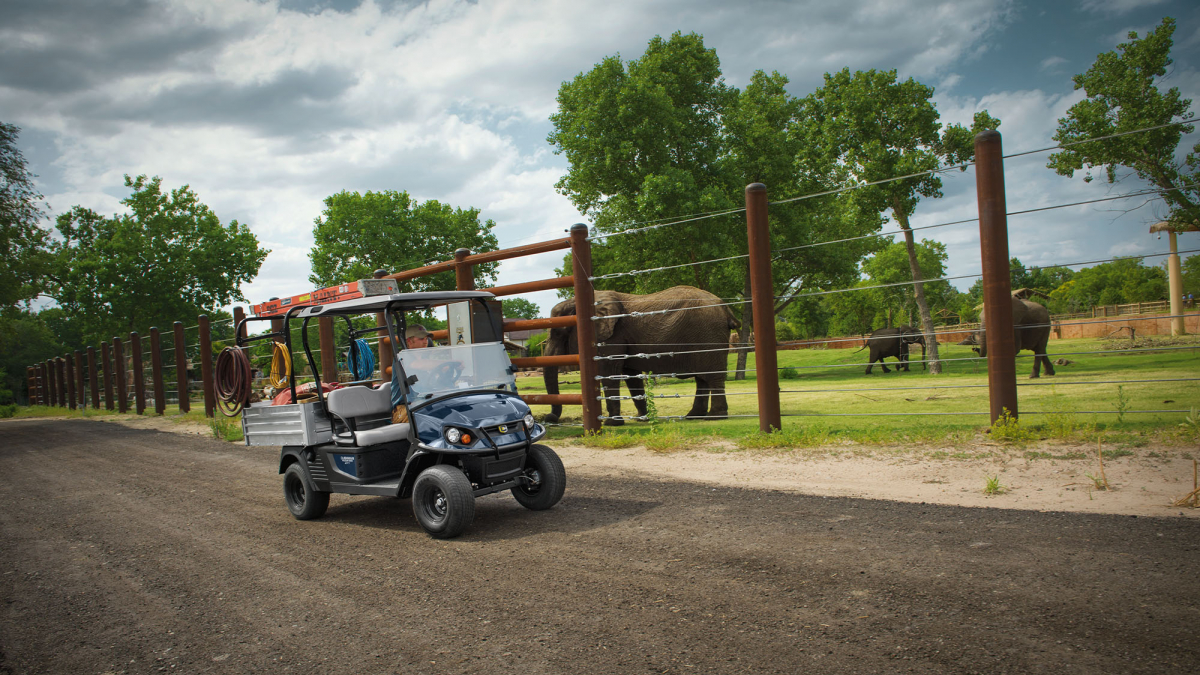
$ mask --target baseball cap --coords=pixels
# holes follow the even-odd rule
[[[423,325],[419,324],[413,324],[406,327],[405,339],[416,337],[421,338],[429,336],[429,333]]]

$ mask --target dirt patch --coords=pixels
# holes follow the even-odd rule
[[[875,447],[856,452],[843,447],[814,448],[766,455],[724,447],[667,454],[650,452],[641,447],[610,450],[588,448],[577,443],[560,447],[567,470],[605,477],[633,471],[648,476],[716,485],[778,490],[821,496],[855,497],[934,504],[1127,515],[1200,517],[1200,509],[1180,509],[1169,504],[1193,490],[1193,460],[1182,458],[1179,449],[1138,448],[1138,455],[1104,460],[1104,473],[1110,489],[1099,488],[1089,474],[1101,478],[1095,446],[1068,446],[1023,450],[988,445],[924,449]],[[988,478],[997,478],[1003,490],[991,496],[983,492]]]

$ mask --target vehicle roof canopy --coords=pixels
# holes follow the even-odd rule
[[[296,314],[296,318],[305,318],[322,316],[355,315],[382,312],[389,308],[394,311],[408,311],[421,310],[436,306],[472,300],[487,300],[495,297],[492,293],[484,291],[443,291],[437,292],[402,293],[397,294],[363,297],[330,304],[307,307]]]

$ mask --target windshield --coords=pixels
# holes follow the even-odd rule
[[[412,393],[410,404],[421,399],[461,390],[502,388],[515,393],[516,388],[510,362],[501,342],[401,350],[399,356],[405,375],[410,378],[416,375],[416,379],[410,386]]]

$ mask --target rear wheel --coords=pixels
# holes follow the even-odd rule
[[[531,510],[543,510],[551,508],[561,500],[565,490],[566,479],[565,470],[561,460],[551,448],[540,445],[532,445],[526,459],[524,473],[527,480],[524,484],[511,490],[514,497],[519,503]]]
[[[473,490],[470,482],[460,470],[444,465],[435,465],[423,471],[417,478],[413,486],[412,502],[414,514],[418,522],[427,533],[435,538],[451,538],[459,535],[473,522],[475,507]]]
[[[292,463],[286,470],[284,476],[284,491],[285,501],[290,512],[298,520],[308,520],[320,518],[326,512],[329,501],[329,493],[314,490],[307,482],[302,467],[296,463]]]

